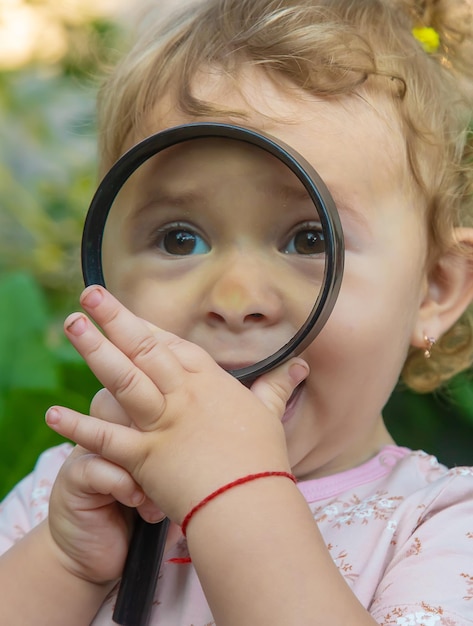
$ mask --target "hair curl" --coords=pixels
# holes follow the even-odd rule
[[[119,157],[130,135],[139,133],[149,114],[159,101],[162,94],[172,94],[178,108],[192,117],[228,115],[208,102],[197,99],[191,90],[198,72],[204,68],[217,67],[238,84],[238,72],[249,64],[257,65],[273,77],[279,77],[309,93],[326,98],[357,94],[362,90],[382,90],[390,95],[405,134],[406,151],[413,176],[425,198],[427,225],[431,242],[427,268],[450,246],[453,229],[457,226],[473,226],[473,139],[471,128],[473,101],[473,8],[470,0],[200,0],[163,22],[162,16],[149,14],[147,18],[148,28],[103,85],[99,97],[99,133],[102,168],[107,168]],[[469,367],[473,359],[473,311],[471,306],[458,322],[437,342],[431,359],[425,360],[421,350],[411,349],[402,372],[402,379],[413,389],[424,392],[433,390],[456,373]],[[432,26],[439,35],[440,44],[437,53],[427,54],[411,33],[414,26]],[[471,251],[459,248],[458,253],[472,256]]]

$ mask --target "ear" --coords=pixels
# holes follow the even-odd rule
[[[411,340],[413,347],[425,348],[425,337],[431,337],[437,340],[455,324],[473,300],[473,228],[455,228],[455,244],[443,255],[438,259],[427,278],[426,293],[420,306],[417,319]]]

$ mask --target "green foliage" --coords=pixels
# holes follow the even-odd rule
[[[432,394],[419,395],[403,388],[394,391],[384,411],[385,420],[389,430],[398,444],[415,449],[423,449],[435,455],[444,463],[449,466],[473,465],[473,388],[470,372],[459,374],[446,388]]]
[[[20,70],[0,73],[0,245],[0,498],[20,479],[31,470],[38,455],[44,449],[62,440],[44,424],[44,413],[51,404],[61,404],[86,413],[99,384],[63,336],[62,322],[66,314],[77,307],[77,297],[82,287],[79,247],[83,220],[96,185],[95,86],[89,77],[98,75],[98,66],[107,59],[120,38],[120,29],[114,24],[97,20],[69,26],[69,45],[65,57],[55,66],[33,64]]]
[[[0,498],[31,469],[39,453],[45,449],[60,442],[61,438],[47,427],[44,421],[44,413],[51,404],[61,404],[87,413],[90,400],[100,386],[79,356],[51,324],[46,298],[35,280],[29,274],[17,273],[4,276],[0,281],[0,440],[1,444],[0,463]]]
[[[79,245],[82,221],[95,185],[95,133],[93,124],[94,106],[94,90],[88,84],[78,85],[75,80],[56,73],[45,75],[41,70],[29,70],[20,72],[0,75],[0,115],[4,122],[0,132],[0,272],[22,269],[32,273],[41,284],[58,292],[71,293],[70,285],[80,285]]]

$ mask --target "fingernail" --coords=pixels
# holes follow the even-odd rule
[[[151,515],[149,520],[146,520],[150,522],[148,523],[156,524],[162,522],[165,518],[166,517],[165,515],[161,513],[161,514],[156,513],[156,514]]]
[[[147,522],[153,524],[159,523],[165,519],[165,514],[155,508],[150,508],[146,506],[141,507],[139,511],[140,516]]]
[[[289,375],[293,383],[297,385],[303,381],[307,376],[309,372],[308,366],[300,363],[295,363],[290,366]]]
[[[94,288],[82,295],[81,304],[88,308],[94,308],[98,306],[103,300],[103,295],[102,291],[96,288]]]
[[[86,319],[83,315],[79,315],[71,320],[66,326],[66,330],[70,333],[75,336],[79,336],[85,332],[87,325]]]
[[[55,425],[59,423],[60,419],[60,413],[56,408],[52,407],[51,406],[46,413],[46,422],[50,425]]]
[[[130,499],[132,506],[139,506],[144,500],[145,496],[143,492],[139,490],[136,490],[132,495]]]

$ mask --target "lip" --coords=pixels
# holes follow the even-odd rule
[[[282,417],[281,422],[284,424],[288,422],[294,415],[297,404],[305,385],[305,381],[301,382],[294,390],[291,395],[286,405],[286,408]]]

